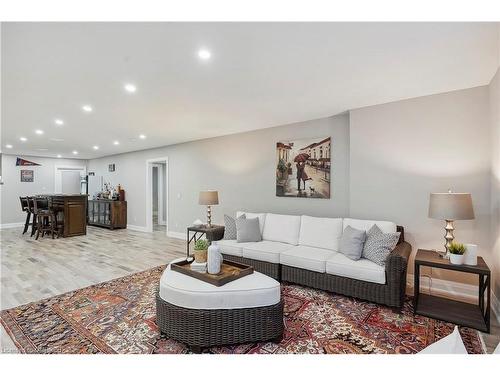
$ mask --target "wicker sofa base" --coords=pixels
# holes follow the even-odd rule
[[[253,267],[255,271],[262,273],[280,282],[280,276],[281,278],[280,271],[281,269],[280,264],[277,264],[243,257],[239,257],[231,255],[223,254],[223,258],[228,260],[242,263]]]
[[[284,281],[307,286],[369,301],[397,308],[401,308],[404,295],[404,290],[392,288],[386,284],[380,284],[323,273],[282,265],[281,272],[281,280]],[[406,274],[403,275],[404,279],[400,281],[404,286],[406,283]]]
[[[282,337],[284,328],[283,315],[283,301],[271,306],[251,308],[206,310],[185,308],[170,304],[162,299],[157,292],[156,299],[157,323],[162,333],[191,347],[194,352],[200,352],[202,348],[214,346],[237,344],[249,342],[270,341],[280,341]]]

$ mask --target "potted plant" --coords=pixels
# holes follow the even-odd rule
[[[199,263],[203,263],[207,262],[207,250],[209,246],[209,245],[208,241],[204,239],[200,239],[195,242],[194,253],[195,262]]]
[[[464,260],[464,255],[466,251],[466,246],[460,243],[452,242],[449,246],[448,250],[450,255],[450,263],[454,264],[459,265],[463,264]]]

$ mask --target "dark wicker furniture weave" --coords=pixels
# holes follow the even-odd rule
[[[385,267],[386,275],[386,284],[373,283],[345,277],[338,276],[272,263],[245,258],[227,255],[223,255],[225,259],[233,260],[239,262],[252,265],[256,271],[263,273],[280,281],[291,282],[358,298],[365,300],[382,304],[392,307],[401,308],[403,305],[406,287],[407,267],[408,262],[411,251],[411,245],[404,241],[404,227],[398,226],[397,231],[401,233],[399,241],[397,246],[387,258]]]
[[[282,337],[284,328],[283,317],[283,301],[271,306],[251,308],[206,310],[185,308],[173,305],[163,300],[157,291],[156,298],[157,322],[159,329],[170,338],[177,340],[188,345],[195,352],[201,352],[202,348],[213,346],[237,344],[241,343],[265,341],[280,341]]]

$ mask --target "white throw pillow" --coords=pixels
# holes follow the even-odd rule
[[[298,245],[299,234],[300,230],[300,224],[301,220],[300,216],[288,215],[281,215],[269,213],[266,216],[263,234],[263,240],[287,243],[294,245]]]
[[[339,247],[340,239],[343,233],[342,218],[324,218],[307,216],[303,215],[301,218],[299,242],[300,245],[321,248],[335,251],[339,251]]]
[[[394,233],[397,231],[397,227],[395,223],[387,221],[363,220],[359,219],[345,218],[343,220],[343,230],[348,226],[359,230],[363,230],[367,232],[371,229],[373,225],[377,225],[384,233]]]
[[[455,326],[453,332],[449,335],[435,342],[424,349],[417,354],[468,354],[461,337],[457,326]]]
[[[245,214],[245,215],[247,219],[258,218],[259,220],[259,227],[261,232],[261,236],[263,234],[264,224],[265,224],[266,214],[264,213],[251,213],[247,212],[237,211],[236,216],[236,218],[240,217],[241,215]]]

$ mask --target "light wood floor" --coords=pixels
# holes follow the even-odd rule
[[[185,241],[166,237],[165,232],[145,233],[127,230],[112,231],[89,226],[87,236],[55,239],[43,238],[37,241],[28,235],[21,236],[21,228],[0,230],[0,247],[1,265],[0,272],[1,291],[0,308],[6,309],[63,293],[151,268],[171,261],[185,255]],[[492,352],[500,340],[500,325],[492,316],[492,335],[481,334],[489,352]],[[3,352],[16,352],[15,346],[1,327],[1,347]]]

